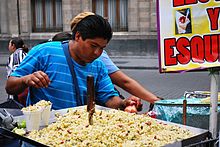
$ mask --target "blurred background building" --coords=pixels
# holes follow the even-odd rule
[[[52,37],[55,33],[63,31],[70,31],[70,20],[79,13],[85,11],[92,11],[108,19],[114,31],[113,38],[107,48],[110,55],[117,56],[157,56],[157,42],[156,9],[156,0],[1,0],[0,9],[0,53],[8,52],[7,49],[7,45],[9,38],[15,36],[21,36],[29,47],[30,48],[42,41],[47,40]]]

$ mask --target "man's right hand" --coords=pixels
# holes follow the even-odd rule
[[[35,72],[26,76],[22,77],[22,82],[29,87],[41,88],[44,87],[42,88],[48,87],[49,83],[50,85],[50,80],[47,74],[41,71],[36,71],[38,72]]]
[[[142,110],[142,107],[143,105],[140,98],[133,96],[131,96],[123,101],[125,101],[125,106],[126,106],[124,110],[124,111],[132,113],[137,113],[137,112]]]

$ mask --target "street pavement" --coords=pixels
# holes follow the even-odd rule
[[[159,66],[158,58],[154,56],[153,57],[137,56],[114,56],[110,57],[115,64],[121,69],[133,69],[137,70],[142,69],[149,69],[147,70],[153,69],[157,70]]]

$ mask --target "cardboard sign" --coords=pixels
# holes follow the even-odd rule
[[[216,67],[220,66],[220,4],[220,0],[157,0],[157,7],[158,29],[158,40],[160,67],[160,72],[177,72],[195,70],[199,70],[212,67]]]

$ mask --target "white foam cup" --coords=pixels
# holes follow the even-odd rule
[[[41,119],[41,111],[43,110],[38,109],[34,111],[23,111],[23,113],[25,117],[26,123],[26,127],[27,131],[38,130],[39,130]]]
[[[49,105],[45,107],[42,107],[41,120],[40,126],[47,126],[49,124],[49,120],[50,116],[51,108],[52,105]]]

